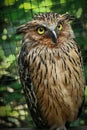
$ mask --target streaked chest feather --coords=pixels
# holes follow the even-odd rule
[[[33,85],[33,89],[34,91],[42,113],[47,120],[52,119],[55,117],[54,122],[60,122],[59,124],[61,124],[62,120],[62,116],[65,115],[64,117],[63,117],[65,121],[68,115],[71,118],[68,117],[69,120],[74,120],[78,112],[78,108],[80,107],[84,93],[84,83],[83,72],[79,54],[78,51],[78,50],[74,44],[70,43],[63,47],[59,48],[48,48],[45,46],[38,46],[30,50],[26,58],[28,62],[28,64],[29,70],[28,68],[30,78]],[[56,116],[60,115],[59,116],[60,121],[58,119]],[[62,103],[63,105],[65,107],[62,107]],[[48,112],[51,111],[51,114]],[[63,114],[63,115],[60,114],[64,113]],[[51,123],[52,122],[48,123],[51,124]],[[79,98],[79,103],[78,101]],[[71,113],[71,117],[70,115]]]
[[[72,80],[77,81],[75,82],[80,82],[79,79],[80,78],[82,78],[83,74],[82,74],[83,72],[81,63],[79,55],[77,52],[77,48],[73,49],[67,45],[65,51],[63,47],[61,48],[55,49],[54,47],[53,49],[45,47],[44,46],[40,48],[38,47],[31,50],[27,57],[27,59],[29,62],[29,68],[30,74],[32,81],[35,81],[36,79],[35,86],[36,88],[39,87],[40,84],[44,84],[46,89],[51,88],[47,86],[49,85],[50,86],[54,86],[54,87],[59,84],[63,84],[64,86],[68,87],[69,84],[72,83],[72,84],[74,87],[74,83],[73,81],[71,83],[71,79]]]

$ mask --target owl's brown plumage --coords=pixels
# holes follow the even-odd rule
[[[54,13],[45,13],[36,16],[31,20],[33,21],[28,22],[24,25],[20,26],[17,30],[18,35],[19,34],[23,34],[24,35],[22,45],[22,49],[21,49],[18,61],[20,78],[22,84],[24,89],[24,91],[31,114],[32,117],[37,126],[41,128],[46,128],[48,127],[52,129],[54,128],[65,129],[65,125],[67,122],[71,122],[77,119],[78,114],[83,102],[84,98],[84,81],[83,70],[81,54],[79,47],[78,47],[76,42],[74,39],[74,35],[72,29],[70,25],[70,21],[74,18],[68,14],[58,15],[60,14]]]

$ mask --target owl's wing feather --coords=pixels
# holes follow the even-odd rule
[[[78,44],[75,45],[77,45],[77,49],[80,61],[83,71],[83,74],[84,74],[83,61],[81,53],[81,50]],[[82,104],[80,108],[79,109],[79,110],[77,118],[81,115],[84,103],[85,99],[85,96],[84,96]],[[84,78],[84,90],[85,88],[85,77],[83,75]],[[75,43],[77,43],[77,41],[78,40],[74,39]]]
[[[21,52],[19,56],[18,62],[19,66],[19,70],[20,80],[24,90],[25,98],[26,96],[26,101],[28,105],[31,115],[35,123],[39,128],[48,127],[47,124],[47,122],[42,118],[41,113],[39,107],[39,103],[38,105],[37,100],[34,92],[33,87],[29,74],[29,72],[27,60],[24,60],[27,58],[25,58],[27,54],[27,51],[24,51],[24,48],[26,47],[23,47]]]

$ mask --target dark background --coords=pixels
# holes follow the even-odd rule
[[[17,60],[19,52],[21,47],[21,43],[20,42],[22,37],[15,34],[16,30],[17,27],[27,21],[31,20],[34,14],[42,12],[52,12],[63,13],[68,12],[76,17],[76,18],[72,24],[75,33],[76,39],[81,48],[84,64],[84,70],[85,74],[86,84],[87,86],[87,0],[0,0],[0,127],[30,127],[34,126],[31,116],[28,113],[27,107],[22,88],[20,84],[18,73],[18,69]],[[86,86],[85,93],[85,99],[84,108],[79,120],[78,120],[70,125],[72,125],[76,126],[81,125],[87,125],[87,88]]]

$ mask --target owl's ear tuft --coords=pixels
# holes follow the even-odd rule
[[[25,34],[27,32],[28,28],[29,27],[25,25],[21,25],[21,26],[17,28],[16,33],[17,34]]]
[[[75,16],[71,15],[67,13],[62,15],[63,19],[67,21],[71,21],[75,19]]]

